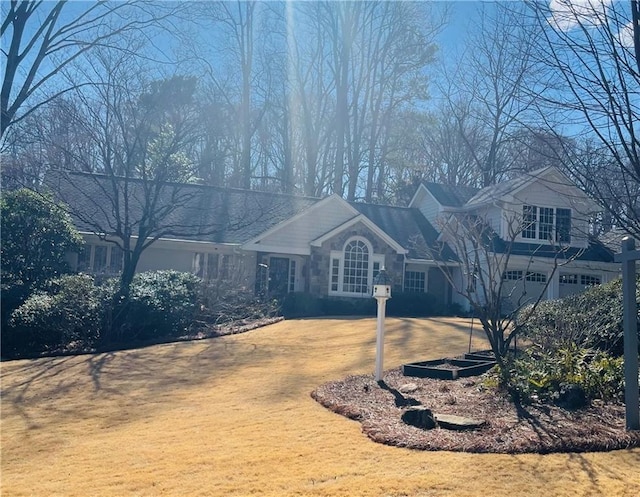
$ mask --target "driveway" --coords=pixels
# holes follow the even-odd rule
[[[1,363],[2,398],[1,429],[1,492],[3,496],[157,496],[245,496],[249,495],[384,496],[581,496],[594,495],[637,496],[640,492],[640,449],[607,453],[506,456],[414,451],[375,444],[360,432],[360,424],[327,411],[311,399],[308,393],[320,383],[349,375],[373,373],[375,356],[375,318],[288,320],[241,335],[101,354]],[[387,319],[385,369],[407,362],[460,354],[468,350],[469,320],[443,318],[435,319]],[[474,349],[487,347],[477,332],[472,344]]]

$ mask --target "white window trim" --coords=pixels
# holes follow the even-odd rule
[[[424,289],[421,291],[412,291],[409,293],[427,293],[428,285],[428,270],[405,270],[404,275],[403,288],[403,292],[408,292],[406,285],[407,285],[407,273],[422,273],[424,276]]]
[[[120,268],[114,272],[111,268],[112,251],[116,246],[109,243],[87,243],[84,248],[84,249],[88,251],[89,258],[88,259],[88,267],[82,270],[89,274],[115,275],[121,273],[123,269],[124,261],[122,261]],[[106,248],[106,256],[104,268],[99,271],[95,269],[95,254],[97,246]],[[76,262],[76,268],[78,271],[79,262],[79,258]]]
[[[357,298],[362,298],[371,297],[370,293],[372,292],[373,284],[373,269],[374,263],[378,263],[382,269],[385,258],[384,254],[375,254],[371,244],[365,237],[355,236],[349,238],[344,244],[341,251],[335,250],[330,251],[329,268],[328,295],[335,296]],[[344,250],[349,243],[356,240],[364,243],[367,247],[369,252],[369,256],[367,272],[367,287],[368,291],[365,293],[357,293],[347,292],[343,290],[344,282]],[[338,290],[332,290],[332,269],[334,260],[339,260],[338,279]]]
[[[573,232],[574,214],[573,209],[566,207],[554,207],[543,205],[523,204],[522,208],[523,224],[524,226],[524,209],[526,206],[535,208],[535,237],[525,237],[523,234],[526,229],[525,225],[518,235],[520,240],[526,243],[538,242],[555,243],[567,243],[572,244],[574,239]],[[570,242],[558,242],[558,218],[557,211],[560,209],[569,211],[570,227],[569,234]],[[540,238],[541,223],[541,209],[552,209],[553,222],[551,227],[552,239],[546,238]]]

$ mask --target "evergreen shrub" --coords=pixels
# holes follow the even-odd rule
[[[25,302],[12,312],[7,327],[2,332],[2,352],[5,357],[34,356],[44,353],[53,353],[69,351],[80,351],[92,348],[99,340],[105,304],[105,295],[94,283],[93,279],[87,275],[66,275],[48,282],[43,290],[38,290],[28,297]]]
[[[581,293],[557,300],[541,302],[536,310],[522,325],[521,335],[543,350],[555,350],[577,344],[582,348],[593,348],[607,352],[615,356],[621,356],[623,352],[622,295],[622,283],[620,278],[605,284],[592,287]],[[640,326],[640,274],[636,286],[636,300],[638,304],[638,322]],[[528,310],[523,310],[519,317],[525,316]]]

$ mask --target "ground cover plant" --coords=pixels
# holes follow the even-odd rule
[[[173,343],[107,353],[4,362],[0,364],[2,396],[0,427],[2,495],[120,496],[124,495],[327,496],[377,496],[468,497],[478,495],[500,497],[543,495],[564,496],[637,496],[640,492],[640,449],[562,454],[474,454],[444,451],[417,451],[374,443],[361,432],[361,425],[325,409],[308,395],[318,385],[350,375],[371,375],[375,361],[375,319],[293,319],[247,333],[206,340]],[[467,352],[470,322],[466,319],[387,319],[385,367],[393,369],[403,363]],[[476,350],[487,348],[487,341],[475,336],[471,347]]]

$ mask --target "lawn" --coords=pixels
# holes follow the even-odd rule
[[[319,384],[351,374],[371,373],[374,369],[375,319],[319,319],[285,321],[247,333],[195,342],[185,342],[103,354],[8,362],[1,364],[2,395],[1,432],[2,459],[1,492],[3,496],[216,495],[421,496],[637,496],[640,492],[640,449],[602,453],[535,455],[500,455],[413,451],[374,443],[361,432],[360,424],[332,413],[311,399],[309,393]],[[385,367],[465,352],[468,345],[469,321],[453,319],[387,319]],[[487,347],[481,340],[474,339],[474,348]]]

